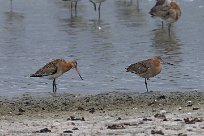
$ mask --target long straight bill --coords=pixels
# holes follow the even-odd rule
[[[82,81],[83,79],[78,69],[79,68],[75,68],[77,72],[81,79]]]

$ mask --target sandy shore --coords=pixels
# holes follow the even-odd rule
[[[27,94],[17,97],[10,98],[0,97],[0,135],[5,136],[11,135],[22,136],[48,135],[51,136],[65,136],[74,135],[81,136],[116,135],[139,136],[159,135],[178,136],[200,136],[204,135],[204,123],[203,119],[204,115],[204,93],[195,91],[190,92],[155,92],[145,93],[123,92],[111,92],[102,94],[90,95],[60,94],[52,95],[44,97],[38,97]]]

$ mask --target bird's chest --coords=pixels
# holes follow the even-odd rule
[[[58,71],[54,74],[49,76],[48,78],[51,79],[55,79],[62,75],[64,73],[62,71]]]
[[[151,68],[153,69],[148,69],[148,73],[147,71],[148,77],[153,77],[160,73],[161,72],[161,68]]]

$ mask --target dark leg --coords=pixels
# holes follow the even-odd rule
[[[170,37],[170,34],[171,22],[168,27],[168,33]]]
[[[98,8],[99,16],[98,20],[100,21],[100,13],[101,1]]]
[[[75,10],[77,7],[77,0],[75,3]]]
[[[55,78],[53,81],[53,92],[55,92]]]
[[[163,28],[163,20],[162,22],[162,30]]]
[[[57,85],[55,80],[55,94],[57,90]]]
[[[137,9],[139,12],[139,0],[137,0]]]
[[[53,93],[56,93],[57,88],[56,85],[56,80],[54,78],[53,83]]]
[[[145,79],[145,85],[148,93],[147,81],[146,77]]]
[[[89,1],[94,5],[94,9],[96,12],[96,3],[95,3],[91,0]]]
[[[77,14],[77,0],[75,3],[75,17]]]
[[[71,3],[71,17],[72,15],[72,8],[73,6],[71,1]]]

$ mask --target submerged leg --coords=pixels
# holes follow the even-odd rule
[[[162,22],[162,30],[163,28],[163,20]]]
[[[146,77],[145,79],[145,85],[148,93],[147,81]]]

